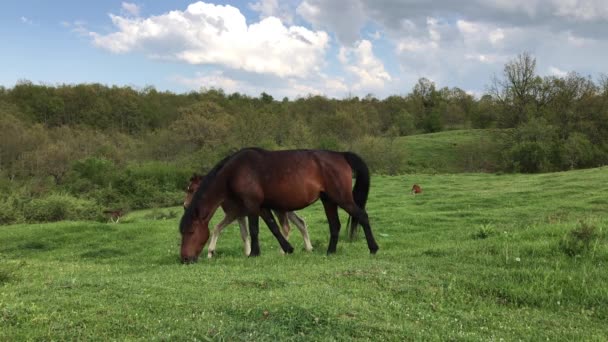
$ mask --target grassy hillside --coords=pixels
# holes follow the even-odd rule
[[[280,256],[277,243],[265,227],[261,232],[262,257],[244,258],[237,226],[228,227],[218,243],[218,258],[187,266],[178,264],[179,236],[176,229],[180,208],[133,213],[118,225],[86,222],[61,222],[56,224],[0,226],[0,340],[66,340],[70,339],[119,340],[397,340],[607,340],[608,311],[608,221],[606,217],[608,173],[604,168],[563,173],[534,175],[506,175],[476,174],[373,177],[368,209],[380,249],[376,256],[370,256],[363,239],[351,243],[341,240],[336,255],[325,257],[329,231],[319,203],[301,212],[309,225],[315,251],[304,253],[302,239],[296,231],[290,239],[297,247],[294,255]],[[407,193],[413,182],[421,184],[425,193],[415,197]]]
[[[483,171],[496,171],[498,149],[494,147],[495,143],[494,137],[498,131],[494,130],[471,130],[446,131],[437,133],[407,136],[398,138],[396,143],[406,151],[405,161],[407,166],[402,168],[410,172],[441,173],[453,173]]]

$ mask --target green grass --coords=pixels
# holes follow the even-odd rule
[[[453,174],[373,177],[368,209],[380,250],[376,256],[370,256],[363,237],[352,243],[340,240],[337,254],[327,258],[328,229],[320,203],[300,212],[307,221],[315,250],[307,254],[297,230],[289,240],[297,247],[293,255],[280,256],[277,243],[266,228],[260,230],[262,257],[244,258],[237,226],[228,227],[218,243],[217,258],[186,266],[178,263],[179,237],[177,230],[180,208],[132,213],[118,224],[75,222],[0,227],[0,340],[353,340],[596,340],[608,340],[608,220],[607,169],[593,169],[562,173],[534,175]],[[573,253],[564,249],[564,242],[590,230],[589,241]],[[421,183],[425,193],[415,197],[409,194],[411,183]]]
[[[479,129],[447,131],[437,133],[406,136],[398,138],[397,142],[406,152],[406,165],[403,169],[411,172],[440,173],[453,173],[483,171],[494,171],[497,160],[496,148],[492,148],[495,140],[494,135],[499,131]]]

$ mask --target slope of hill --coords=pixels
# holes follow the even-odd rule
[[[406,165],[405,169],[409,172],[440,173],[452,173],[486,171],[491,172],[497,170],[498,152],[494,138],[498,131],[494,130],[457,130],[435,133],[407,136],[398,138],[397,142],[406,152]]]

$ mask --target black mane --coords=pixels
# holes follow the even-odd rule
[[[179,229],[182,234],[192,225],[193,221],[198,215],[198,205],[207,190],[227,162],[237,155],[244,151],[248,150],[263,151],[263,149],[257,148],[244,148],[234,153],[229,155],[218,162],[203,178],[197,190],[194,194],[191,202],[181,219]]]

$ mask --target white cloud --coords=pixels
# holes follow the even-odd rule
[[[210,64],[257,73],[266,73],[284,77],[304,77],[319,71],[324,62],[324,55],[329,43],[329,37],[324,31],[313,31],[301,26],[285,26],[277,17],[268,17],[258,22],[248,25],[244,16],[238,9],[229,5],[224,6],[198,2],[188,6],[185,11],[173,11],[161,15],[144,18],[128,18],[115,15],[109,15],[117,31],[110,34],[90,33],[95,46],[117,53],[141,51],[153,58],[171,59],[193,64]]]
[[[33,23],[34,22],[30,19],[24,16],[21,16],[20,19],[23,24],[32,25]]]
[[[506,31],[502,28],[498,27],[493,24],[469,21],[461,19],[456,22],[456,26],[461,34],[466,46],[485,45],[489,44],[495,47],[504,41],[506,36]]]
[[[351,46],[357,42],[360,38],[360,30],[367,20],[367,15],[364,10],[363,5],[361,1],[345,0],[333,0],[329,1],[317,0],[305,0],[297,7],[296,12],[315,27],[328,30],[335,32],[338,39],[343,45]]]
[[[68,28],[73,32],[79,35],[89,37],[90,33],[86,28],[86,22],[81,20],[77,20],[72,22],[65,21],[61,21],[60,24],[64,27]]]
[[[122,8],[121,15],[111,15],[114,31],[87,32],[82,25],[68,24],[76,32],[86,32],[97,46],[115,53],[139,52],[149,57],[201,65],[219,71],[173,79],[189,87],[220,87],[253,95],[266,91],[276,97],[321,94],[340,97],[350,93],[362,96],[366,92],[385,95],[407,92],[419,77],[433,78],[439,86],[456,86],[466,89],[483,89],[493,74],[501,74],[504,63],[526,50],[537,58],[538,71],[558,75],[571,70],[593,75],[603,71],[608,48],[608,39],[604,34],[608,29],[608,7],[605,0],[409,0],[405,1],[383,0],[246,0],[244,5],[254,12],[248,23],[242,12],[234,7],[197,2],[184,9],[142,18]],[[326,61],[331,42],[339,52]],[[400,70],[399,74],[389,74],[386,70]],[[294,24],[305,21],[306,28]],[[337,63],[343,64],[334,70],[329,70]],[[374,53],[373,46],[381,46]]]
[[[583,21],[608,20],[608,7],[605,0],[561,0],[563,1],[553,0],[554,6],[555,6],[554,13],[558,16],[567,18],[578,21]]]
[[[343,47],[340,49],[338,58],[348,72],[356,77],[356,81],[352,87],[354,91],[367,90],[377,90],[382,88],[386,82],[391,82],[391,76],[386,72],[383,63],[374,54],[372,48],[372,43],[368,40],[361,40],[355,44],[354,48]]]
[[[464,57],[468,60],[472,60],[477,61],[483,63],[487,63],[491,64],[496,62],[501,59],[501,57],[493,54],[465,54]]]
[[[382,37],[382,33],[380,31],[376,30],[375,32],[369,34],[369,37],[374,40],[380,40]]]
[[[140,6],[134,3],[124,2],[122,2],[121,7],[124,12],[133,16],[139,16],[140,12]]]
[[[596,41],[593,39],[580,37],[575,35],[571,32],[566,32],[566,38],[568,43],[578,48],[585,47],[590,45],[594,43]]]
[[[293,16],[289,8],[284,5],[279,4],[279,0],[260,0],[254,3],[248,3],[248,7],[252,10],[259,13],[261,19],[268,17],[276,17],[280,19],[284,22],[289,24],[293,23]]]
[[[427,39],[421,39],[413,37],[404,38],[397,43],[396,51],[399,53],[405,53],[412,52],[417,53],[430,52],[434,50],[438,49],[439,45],[435,42],[426,40]]]
[[[240,92],[243,93],[248,93],[254,89],[247,89],[244,83],[226,76],[220,71],[215,71],[205,74],[198,71],[194,77],[174,76],[170,79],[177,83],[196,90],[203,88],[211,88],[222,89],[228,93]]]
[[[552,75],[560,77],[566,77],[568,74],[568,72],[562,70],[556,67],[552,66],[550,66],[548,72],[549,70],[549,74]]]
[[[204,73],[199,71],[192,77],[177,75],[171,77],[170,81],[194,90],[198,90],[202,88],[210,89],[211,88],[222,89],[227,93],[232,93],[237,92],[251,96],[257,96],[263,92],[269,93],[278,98],[287,97],[291,98],[304,97],[308,95],[324,95],[332,97],[342,97],[347,94],[348,88],[342,79],[336,78],[331,78],[321,73],[317,77],[308,79],[294,78],[281,79],[271,76],[248,74],[250,75],[228,75],[224,72],[218,70]]]

